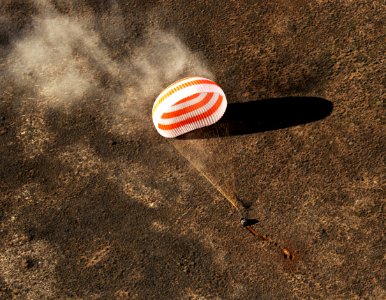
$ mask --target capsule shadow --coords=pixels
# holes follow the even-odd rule
[[[180,139],[203,139],[251,134],[261,132],[286,128],[316,121],[324,118],[331,114],[333,107],[332,102],[321,98],[313,97],[286,97],[282,98],[266,99],[240,103],[230,103],[223,117],[215,124],[189,132],[177,138]]]

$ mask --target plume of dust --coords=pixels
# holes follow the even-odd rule
[[[44,152],[53,135],[45,126],[45,113],[50,107],[65,108],[77,101],[83,99],[88,93],[98,87],[97,77],[102,72],[116,76],[118,68],[116,62],[111,59],[107,50],[101,42],[98,34],[90,29],[92,24],[57,13],[50,2],[41,0],[35,2],[39,12],[33,19],[30,32],[26,33],[22,38],[14,42],[12,53],[7,58],[7,69],[9,76],[26,93],[19,99],[20,103],[17,136],[24,146],[26,157],[31,158]]]
[[[34,0],[39,13],[33,20],[33,30],[27,35],[15,43],[13,52],[10,56],[9,70],[18,83],[29,87],[41,96],[45,97],[48,105],[61,105],[80,100],[86,96],[89,91],[95,92],[97,88],[101,93],[106,92],[106,87],[100,84],[101,74],[107,74],[117,86],[124,86],[123,90],[107,93],[113,95],[110,100],[120,109],[124,108],[124,113],[146,113],[137,109],[154,101],[154,97],[165,87],[183,76],[202,76],[214,79],[213,75],[208,69],[199,54],[191,52],[188,48],[175,34],[161,30],[158,25],[149,26],[146,31],[143,45],[132,51],[130,57],[117,59],[112,59],[110,51],[102,42],[99,33],[92,29],[96,27],[93,21],[59,14],[48,0]],[[124,19],[122,13],[117,5],[113,5],[110,12],[106,12],[106,18],[100,19],[109,19],[113,24],[122,23]],[[102,25],[101,33],[107,33],[109,38],[112,31],[111,24],[105,21]],[[129,35],[121,28],[115,31],[114,39]]]
[[[87,24],[66,16],[57,14],[46,1],[41,0],[36,2],[41,10],[40,14],[33,20],[34,29],[31,33],[15,43],[14,50],[10,58],[10,72],[18,82],[37,90],[39,94],[46,97],[50,105],[79,100],[91,89],[96,87],[96,75],[103,70],[114,75],[117,73],[117,64],[109,57],[108,52],[101,42],[98,34],[88,28]]]
[[[197,53],[191,52],[185,44],[173,34],[156,29],[148,30],[147,38],[144,45],[137,50],[132,61],[133,67],[139,80],[139,84],[141,89],[141,96],[148,97],[146,96],[157,94],[164,88],[176,80],[188,76],[200,76],[207,77],[214,80],[214,76]]]

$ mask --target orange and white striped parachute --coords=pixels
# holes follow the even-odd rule
[[[156,99],[152,111],[152,116],[154,125],[159,133],[163,136],[169,138],[175,137],[196,129],[214,124],[222,117],[225,112],[227,105],[226,97],[222,89],[214,81],[200,77],[188,77],[175,82],[165,89]]]

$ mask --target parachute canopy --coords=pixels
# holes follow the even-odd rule
[[[196,129],[214,124],[222,117],[225,112],[227,105],[226,97],[222,89],[214,81],[200,77],[188,77],[175,82],[168,87],[156,98],[152,111],[152,116],[154,125],[159,133],[163,136],[169,138],[175,137]]]

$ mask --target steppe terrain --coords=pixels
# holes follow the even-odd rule
[[[384,182],[385,125],[384,112],[385,84],[385,6],[382,1],[350,0],[202,1],[0,0],[0,299],[386,299]],[[165,87],[184,76],[201,76],[213,79],[223,88],[229,104],[226,114],[218,124],[172,139],[165,139],[156,132],[151,119],[153,101]],[[240,225],[241,216],[258,220],[251,228],[262,236],[256,237]],[[229,199],[237,199],[236,210]]]

